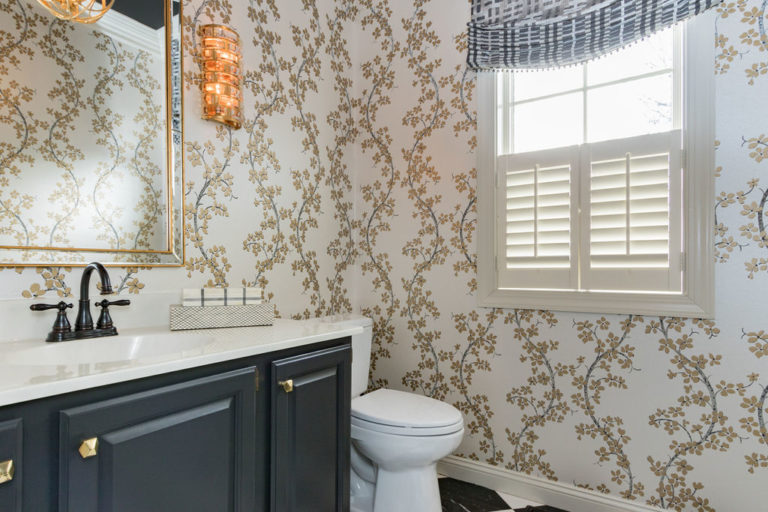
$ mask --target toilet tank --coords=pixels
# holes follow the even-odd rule
[[[352,371],[351,394],[352,398],[359,396],[367,389],[371,353],[373,320],[369,318],[358,314],[347,313],[345,314],[335,315],[318,318],[313,320],[326,323],[331,323],[346,327],[360,326],[364,329],[363,333],[351,337],[352,353]]]

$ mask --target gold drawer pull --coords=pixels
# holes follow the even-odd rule
[[[0,463],[0,484],[12,481],[14,477],[15,471],[15,466],[13,460],[7,460]]]
[[[87,439],[82,442],[78,450],[82,458],[85,459],[93,457],[98,454],[98,437]]]
[[[283,381],[278,381],[278,383],[283,389],[286,393],[290,393],[293,392],[294,388],[294,384],[292,379],[287,380]]]

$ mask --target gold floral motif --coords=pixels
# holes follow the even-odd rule
[[[740,66],[744,56],[754,53],[759,55],[760,61],[748,64],[744,71],[748,85],[755,85],[756,81],[768,73],[768,56],[762,52],[768,52],[768,32],[766,32],[766,5],[763,1],[759,7],[748,0],[739,0],[735,2],[723,2],[717,7],[718,15],[718,21],[737,15],[744,30],[739,36],[738,48],[732,43],[730,37],[718,32],[716,39],[716,45],[718,52],[716,63],[715,72],[719,74],[724,74],[730,71],[732,65],[738,63]]]
[[[624,498],[634,500],[644,495],[645,487],[637,478],[632,468],[628,454],[628,446],[631,438],[621,417],[609,414],[602,416],[598,414],[597,409],[604,395],[609,388],[624,390],[628,389],[626,374],[638,370],[633,364],[636,348],[628,343],[632,330],[644,321],[642,317],[631,315],[619,323],[620,330],[616,332],[610,331],[610,321],[602,317],[594,323],[588,320],[575,322],[578,336],[582,343],[593,346],[594,357],[579,356],[579,367],[585,369],[583,374],[577,372],[572,383],[577,392],[570,396],[574,405],[582,410],[589,420],[576,426],[577,439],[590,438],[600,440],[602,444],[594,453],[600,463],[614,461],[616,469],[611,471],[611,481],[616,485],[625,487],[618,493]],[[603,492],[609,492],[609,487],[605,484],[599,484],[596,489]]]
[[[732,459],[738,439],[745,448],[744,478],[768,467],[767,436],[764,423],[766,388],[756,373],[748,373],[727,360],[734,353],[709,347],[718,339],[739,334],[715,322],[476,308],[476,178],[472,154],[476,149],[475,75],[465,67],[466,36],[462,22],[446,19],[443,1],[336,0],[332,2],[257,0],[191,0],[185,4],[183,39],[189,56],[196,50],[196,25],[209,22],[231,24],[244,36],[244,129],[237,133],[204,124],[188,114],[185,152],[189,173],[185,189],[188,254],[186,276],[215,286],[235,282],[262,287],[287,315],[304,318],[352,309],[350,282],[358,270],[362,312],[375,320],[369,387],[397,386],[449,401],[462,411],[467,429],[461,455],[524,473],[566,482],[679,511],[712,511],[716,505],[708,469],[716,452]],[[768,270],[762,179],[755,176],[716,194],[716,256],[721,266],[746,264],[745,284],[758,283]],[[761,21],[766,17],[760,1],[743,0],[721,3],[717,13],[717,72],[738,78],[748,91],[763,84],[768,70]],[[70,294],[67,269],[54,267],[23,274],[25,298],[49,293]],[[718,156],[725,147],[737,150],[758,169],[765,164],[767,141],[760,128],[749,127],[742,139],[718,141]],[[768,335],[756,329],[745,333],[737,350],[756,360],[765,360]],[[646,391],[648,373],[636,361],[652,359],[669,374],[661,395]],[[143,268],[130,268],[117,279],[124,294],[152,287]],[[577,476],[561,466],[563,442],[588,450]],[[187,112],[197,112],[198,68],[186,66]],[[621,402],[632,401],[647,421],[633,422],[620,411]],[[719,185],[739,170],[726,160],[717,171]],[[34,205],[16,196],[9,211],[22,211]],[[354,62],[355,44],[365,49],[361,62]],[[46,138],[46,126],[29,136]],[[439,293],[450,279],[451,296]]]
[[[6,132],[0,145],[0,233],[10,246],[43,247],[89,247],[72,238],[93,231],[96,249],[133,250],[156,250],[159,241],[167,239],[165,176],[157,160],[164,158],[165,148],[159,135],[164,114],[161,103],[162,89],[155,75],[161,67],[161,59],[142,50],[137,51],[101,32],[42,15],[36,6],[16,0],[1,0],[0,8],[4,21],[0,39],[8,43],[0,48],[0,69],[4,78],[0,88],[0,110],[5,128],[15,132],[15,139]],[[125,205],[116,206],[114,191],[121,188],[136,189],[139,200],[129,206],[133,211],[128,216]],[[115,103],[116,95],[127,93],[140,100],[138,105]],[[129,114],[138,130],[131,134],[120,128]],[[49,254],[24,251],[22,258],[55,258]],[[86,48],[79,44],[85,37],[91,44]],[[11,21],[15,30],[7,30]]]
[[[658,479],[656,494],[648,500],[648,504],[680,511],[690,509],[702,512],[715,512],[709,500],[700,491],[705,488],[701,482],[689,481],[689,473],[694,469],[690,461],[690,457],[703,455],[706,450],[726,452],[739,437],[734,428],[728,424],[728,416],[722,411],[721,400],[731,395],[744,396],[747,385],[728,382],[723,380],[716,381],[711,374],[713,368],[721,364],[723,356],[712,353],[698,353],[694,349],[697,333],[694,328],[702,330],[709,339],[715,338],[719,333],[712,321],[687,321],[682,319],[662,317],[647,324],[646,334],[659,334],[659,351],[669,356],[672,367],[666,374],[671,381],[681,381],[683,393],[677,400],[677,405],[659,408],[648,417],[650,425],[664,431],[673,438],[669,445],[669,454],[663,458],[647,456],[651,469]]]

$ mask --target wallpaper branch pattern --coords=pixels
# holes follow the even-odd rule
[[[450,391],[439,364],[447,358],[447,353],[437,346],[442,334],[439,330],[430,328],[433,320],[439,318],[440,312],[427,283],[429,273],[446,262],[449,249],[441,230],[450,217],[439,212],[441,195],[430,192],[429,187],[437,185],[441,178],[428,153],[428,141],[435,132],[446,126],[449,115],[441,95],[441,88],[435,72],[440,61],[430,56],[429,51],[437,39],[437,34],[431,27],[423,7],[425,2],[415,1],[412,16],[401,21],[407,38],[401,52],[412,74],[412,83],[417,89],[417,104],[407,110],[402,119],[403,127],[412,129],[412,142],[401,150],[405,167],[403,186],[407,188],[408,199],[412,201],[412,217],[419,221],[420,226],[414,237],[403,246],[402,253],[412,260],[412,275],[401,279],[407,296],[402,312],[408,319],[408,328],[413,334],[413,348],[422,355],[417,368],[406,373],[402,380],[403,384],[434,398],[444,399]]]
[[[326,170],[320,161],[320,149],[317,139],[319,132],[316,115],[306,110],[305,104],[309,92],[317,90],[316,80],[320,79],[321,69],[320,49],[325,42],[325,35],[321,30],[318,10],[314,4],[305,0],[302,4],[303,11],[311,16],[308,27],[301,27],[292,24],[291,29],[293,42],[301,51],[302,58],[295,60],[289,78],[288,97],[296,111],[291,120],[294,129],[303,131],[304,136],[300,144],[302,152],[309,155],[308,167],[290,170],[294,188],[301,192],[301,198],[293,203],[290,225],[291,231],[289,242],[298,257],[290,264],[294,274],[306,274],[302,281],[304,292],[310,293],[310,303],[314,308],[314,314],[307,308],[300,317],[320,316],[325,309],[325,298],[320,295],[319,267],[316,250],[306,248],[308,230],[318,227],[318,218],[313,214],[319,214],[321,210],[319,190],[320,184],[325,176]]]
[[[243,279],[243,285],[267,288],[269,282],[268,275],[277,265],[285,263],[288,252],[283,224],[290,215],[290,210],[279,203],[283,187],[271,183],[270,179],[280,174],[281,166],[272,139],[266,136],[269,125],[268,120],[271,116],[284,113],[286,108],[285,95],[279,73],[288,71],[288,63],[283,59],[278,58],[274,45],[280,35],[268,29],[271,21],[279,19],[279,12],[274,2],[270,2],[267,8],[261,10],[251,0],[248,11],[248,16],[255,26],[253,45],[261,50],[261,64],[246,73],[244,82],[255,98],[255,115],[253,119],[247,119],[244,126],[248,139],[246,151],[241,160],[249,169],[249,181],[256,186],[256,197],[253,205],[261,208],[262,216],[258,229],[248,234],[242,246],[256,258],[255,273],[253,280]],[[268,298],[275,296],[270,292]]]
[[[222,245],[205,246],[204,236],[208,234],[209,223],[214,216],[229,217],[229,211],[225,201],[236,199],[232,189],[234,177],[228,170],[239,148],[238,141],[234,139],[230,127],[217,126],[215,139],[224,144],[221,158],[216,156],[217,148],[210,140],[203,145],[196,142],[186,142],[186,165],[203,169],[201,185],[196,190],[194,181],[185,180],[185,195],[188,199],[185,205],[186,222],[185,227],[187,243],[191,244],[197,254],[188,254],[185,263],[189,278],[194,270],[203,273],[209,272],[212,276],[206,283],[210,286],[224,286],[228,285],[226,274],[231,268],[227,255],[227,248]]]
[[[610,323],[604,316],[595,322],[588,321],[574,322],[580,340],[587,345],[594,344],[595,357],[591,361],[583,356],[578,359],[580,367],[586,364],[584,374],[575,376],[572,385],[580,391],[572,395],[573,404],[580,408],[589,419],[589,423],[581,423],[576,426],[577,439],[588,437],[601,440],[601,446],[594,451],[600,463],[615,460],[616,469],[611,471],[611,481],[619,486],[626,486],[619,494],[626,499],[635,499],[644,494],[644,486],[637,482],[625,449],[632,438],[628,434],[622,418],[614,415],[598,416],[597,409],[607,388],[627,389],[627,382],[622,372],[640,371],[633,364],[635,348],[628,343],[632,329],[642,322],[643,318],[630,315],[620,322],[620,331],[616,333],[610,331]],[[609,489],[607,484],[599,484],[596,489],[607,493]]]
[[[2,0],[0,10],[4,15],[0,29],[0,61],[4,72],[0,93],[0,176],[0,246],[15,245],[53,247],[96,247],[104,249],[155,249],[161,223],[165,228],[165,203],[164,177],[158,169],[160,119],[164,119],[160,82],[156,76],[159,59],[149,52],[134,51],[134,43],[128,40],[116,41],[97,27],[74,25],[44,14],[38,6],[28,2]],[[127,133],[122,129],[129,116],[142,130]],[[130,192],[136,188],[138,200],[131,202]],[[133,111],[133,99],[139,102],[137,112]],[[114,191],[118,188],[126,193],[115,196]],[[42,253],[43,260],[52,258],[48,253]],[[39,256],[24,254],[29,260]]]
[[[335,260],[333,277],[328,279],[329,301],[328,313],[333,314],[351,310],[352,306],[348,291],[344,286],[344,278],[348,270],[355,262],[359,254],[354,234],[360,228],[361,222],[354,218],[354,205],[352,199],[352,184],[345,158],[347,148],[356,141],[359,132],[354,114],[356,100],[352,100],[353,90],[353,80],[344,73],[353,66],[347,47],[347,41],[343,37],[343,31],[346,23],[353,18],[357,10],[351,0],[335,9],[335,17],[329,21],[329,39],[327,52],[331,59],[331,67],[334,73],[335,89],[340,97],[337,109],[328,115],[328,124],[334,127],[337,134],[334,139],[334,146],[326,150],[329,163],[329,171],[327,182],[331,188],[330,195],[335,207],[334,218],[339,225],[337,237],[328,244],[327,253]]]
[[[692,468],[687,457],[702,454],[705,449],[726,451],[739,437],[718,404],[719,398],[734,394],[743,395],[745,386],[724,381],[715,382],[706,370],[720,365],[723,356],[714,354],[690,354],[694,341],[693,335],[697,334],[692,328],[688,334],[683,332],[686,327],[686,320],[661,318],[656,322],[651,322],[646,328],[646,333],[661,334],[659,350],[670,355],[670,362],[674,369],[668,370],[668,379],[682,379],[684,394],[678,400],[678,405],[658,409],[649,416],[651,426],[664,429],[673,438],[669,446],[669,454],[666,461],[659,461],[649,455],[648,460],[655,475],[659,477],[657,495],[648,501],[664,508],[682,509],[686,504],[697,510],[713,510],[708,499],[698,494],[704,487],[700,482],[688,482],[687,474]],[[712,323],[707,321],[696,321],[696,327],[703,329],[710,338],[717,336]],[[698,421],[688,420],[688,410],[694,406],[704,409]],[[697,385],[704,389],[696,389]]]
[[[87,98],[87,102],[95,114],[92,124],[92,130],[97,136],[97,141],[100,145],[108,148],[111,162],[101,162],[97,170],[98,176],[97,185],[93,188],[91,200],[96,213],[95,224],[101,228],[98,238],[110,240],[110,246],[119,249],[121,245],[120,236],[115,226],[114,212],[109,211],[109,206],[101,200],[106,199],[103,194],[99,194],[108,184],[112,174],[125,162],[125,155],[127,149],[115,132],[115,128],[120,126],[123,122],[123,115],[112,113],[109,107],[101,108],[105,103],[105,97],[112,94],[115,89],[124,89],[124,82],[118,77],[126,71],[126,53],[119,51],[113,40],[108,37],[99,35],[96,47],[109,56],[110,68],[99,66],[96,75],[97,80],[91,95]]]
[[[768,452],[765,447],[768,446],[768,427],[766,423],[766,413],[768,413],[768,386],[759,383],[760,375],[756,373],[750,373],[747,377],[749,382],[747,388],[756,383],[757,393],[745,396],[742,400],[741,406],[749,415],[740,419],[741,428],[746,435],[751,436],[761,445],[762,453],[756,451],[744,456],[749,472],[753,474],[760,468],[768,468]],[[749,346],[749,350],[757,359],[768,356],[768,336],[763,330],[755,332],[745,332],[742,328],[742,339],[746,339]]]
[[[558,423],[563,421],[570,408],[557,384],[559,378],[574,374],[574,367],[553,362],[551,354],[558,349],[559,342],[554,340],[540,340],[540,325],[554,326],[559,322],[552,313],[542,311],[516,310],[506,315],[505,323],[514,326],[514,339],[522,344],[524,352],[520,356],[520,363],[531,365],[531,372],[525,385],[514,387],[506,394],[506,401],[517,406],[523,413],[519,430],[515,432],[509,426],[505,429],[508,441],[513,445],[512,460],[505,466],[510,469],[528,474],[537,473],[557,481],[555,473],[549,463],[545,461],[546,450],[536,447],[536,442],[539,438],[536,431],[545,427],[550,422]]]
[[[390,146],[392,139],[389,126],[375,126],[378,115],[391,101],[389,95],[394,87],[393,63],[401,45],[394,40],[393,31],[389,21],[393,15],[386,0],[363,0],[361,6],[366,10],[359,23],[363,30],[371,30],[378,43],[381,53],[361,64],[362,79],[366,85],[361,92],[362,99],[359,117],[363,136],[360,144],[363,151],[370,153],[380,176],[375,182],[361,185],[360,192],[366,208],[361,235],[362,251],[366,258],[359,264],[363,275],[373,274],[372,287],[382,297],[373,306],[362,306],[362,313],[373,318],[373,344],[371,358],[371,376],[376,374],[378,360],[390,358],[395,332],[393,319],[400,307],[400,300],[395,294],[394,285],[390,276],[393,270],[389,255],[386,251],[377,249],[378,240],[393,229],[388,219],[394,215],[394,189],[400,178],[400,171],[396,168]],[[384,387],[389,385],[388,378],[371,379],[371,387]]]
[[[491,310],[482,319],[478,311],[467,314],[454,314],[453,318],[456,331],[467,337],[467,346],[456,345],[451,360],[451,368],[454,373],[450,378],[450,383],[464,400],[454,403],[465,415],[465,428],[473,435],[481,434],[479,449],[485,456],[485,461],[496,464],[503,462],[503,451],[497,447],[494,433],[489,423],[489,419],[494,414],[486,394],[475,392],[472,385],[475,373],[480,370],[490,371],[489,359],[496,356],[497,337],[492,330],[493,325],[503,312],[499,310]]]
[[[712,204],[716,217],[717,321],[476,308],[476,253],[477,199],[475,77],[465,67],[467,0],[248,0],[188,0],[184,4],[186,216],[187,264],[182,270],[131,268],[114,272],[121,294],[195,286],[240,283],[263,287],[282,315],[303,318],[356,309],[374,319],[371,386],[407,389],[446,400],[463,412],[467,429],[459,454],[468,458],[677,511],[726,511],[752,508],[768,500],[764,479],[768,467],[767,374],[768,340],[760,300],[768,274],[765,167],[768,163],[768,141],[761,117],[750,114],[768,108],[768,39],[765,34],[767,0],[727,1],[701,18],[716,33],[717,57],[713,67],[718,86],[717,195]],[[211,22],[230,24],[244,36],[245,124],[239,132],[199,120],[199,69],[194,60],[198,25]],[[24,141],[47,140],[52,127],[28,115],[28,93],[6,87],[0,92],[19,108],[2,110],[20,135],[14,147],[0,147],[0,182],[30,163],[13,154]],[[53,267],[2,273],[3,284],[17,296],[69,295],[73,269]],[[1,14],[16,17],[17,37],[0,39],[0,47],[19,46],[0,60],[2,70],[12,74],[14,57],[31,49],[22,35],[48,31],[50,22],[18,11],[19,2],[7,1]],[[1,228],[33,205],[2,187]],[[62,155],[69,151],[55,136],[67,130],[67,111],[62,110],[51,142]],[[122,146],[121,157],[141,165],[141,146]],[[60,185],[77,187],[61,168]],[[132,70],[136,55],[122,60]],[[152,204],[153,192],[147,187],[144,198]]]
[[[33,119],[28,109],[34,95],[34,90],[13,80],[8,88],[0,89],[0,99],[3,107],[9,108],[9,112],[3,112],[1,120],[14,126],[17,143],[5,141],[0,142],[0,188],[4,190],[10,182],[8,175],[18,176],[21,172],[21,166],[35,162],[33,158],[24,151],[30,146],[34,146],[37,142],[36,134],[41,127],[37,121]],[[35,47],[29,42],[37,36],[35,29],[41,22],[40,18],[29,14],[21,1],[17,0],[14,5],[8,4],[0,4],[0,11],[13,16],[17,35],[3,32],[2,38],[5,45],[0,48],[0,74],[8,75],[19,66],[19,55],[34,56]],[[7,198],[0,194],[0,220],[9,219],[9,226],[0,226],[0,233],[13,234],[17,243],[29,244],[30,230],[23,217],[22,210],[32,208],[35,199],[31,196],[12,190]],[[20,229],[12,229],[13,224],[18,224]]]
[[[61,85],[48,91],[48,98],[59,105],[57,109],[49,107],[45,110],[55,119],[48,128],[48,135],[43,146],[43,158],[52,162],[63,171],[62,177],[64,181],[57,183],[57,190],[49,197],[49,201],[55,203],[57,207],[53,216],[55,221],[48,236],[48,245],[52,246],[65,243],[68,235],[72,228],[69,218],[79,209],[81,201],[81,182],[74,174],[75,163],[84,159],[82,151],[72,143],[69,134],[74,128],[74,119],[78,117],[83,103],[81,92],[85,82],[75,77],[72,68],[72,62],[85,60],[82,53],[69,42],[68,32],[72,30],[71,25],[54,20],[48,21],[48,30],[43,39],[43,55],[53,59],[61,69]],[[73,98],[68,97],[71,90]]]
[[[144,213],[142,220],[134,221],[135,233],[129,232],[125,234],[125,243],[132,249],[151,246],[151,241],[158,230],[159,219],[163,214],[163,209],[166,205],[164,198],[165,191],[156,186],[165,178],[161,168],[152,162],[152,153],[155,141],[163,140],[164,126],[163,105],[151,91],[162,90],[161,82],[153,75],[148,65],[149,55],[144,51],[138,51],[132,61],[131,71],[126,78],[132,87],[141,92],[142,102],[133,118],[136,141],[128,158],[133,177],[139,181],[142,191],[134,209]]]

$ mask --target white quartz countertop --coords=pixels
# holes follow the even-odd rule
[[[47,343],[40,339],[0,343],[0,407],[13,404],[86,389],[287,349],[363,333],[362,328],[336,325],[332,323],[276,319],[273,326],[171,332],[166,328],[121,329],[118,336],[54,343]]]

